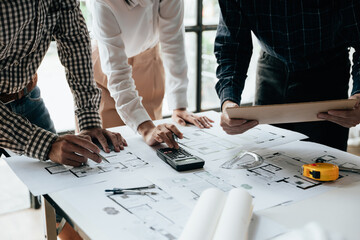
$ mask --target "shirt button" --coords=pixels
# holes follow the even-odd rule
[[[19,64],[19,62],[18,61],[14,61],[13,65],[18,66]]]

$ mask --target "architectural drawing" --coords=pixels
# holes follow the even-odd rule
[[[76,177],[79,178],[95,175],[116,170],[123,171],[129,171],[137,169],[146,166],[148,163],[142,159],[131,152],[124,150],[118,153],[109,153],[104,155],[109,162],[102,161],[101,163],[96,163],[89,160],[87,164],[83,166],[77,167],[70,167],[58,164],[52,164],[44,168],[51,174],[63,174],[70,173]]]
[[[156,195],[128,195],[124,194],[108,195],[108,197],[122,208],[135,216],[145,225],[158,234],[159,238],[169,240],[174,240],[179,237],[184,226],[191,211],[159,187],[155,185],[156,188],[144,190],[147,191],[156,192]]]
[[[169,185],[174,186],[180,188],[184,188],[188,189],[191,193],[193,197],[191,197],[195,200],[199,198],[202,192],[208,188],[218,188],[225,192],[229,191],[236,186],[227,183],[221,178],[206,171],[199,171],[201,172],[196,172],[192,174],[187,174],[179,177],[171,178],[164,181],[169,181]]]
[[[300,134],[289,131],[277,131],[270,126],[262,125],[249,130],[243,134],[233,135],[227,135],[222,132],[216,131],[212,129],[189,129],[184,131],[184,138],[178,140],[181,145],[204,155],[207,155],[232,149],[239,148],[250,150],[251,149],[264,148],[306,138],[305,136]]]

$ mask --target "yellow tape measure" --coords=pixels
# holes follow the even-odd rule
[[[316,180],[321,181],[333,181],[339,178],[339,167],[336,165],[328,163],[314,163],[312,164],[306,164],[302,166],[302,172],[303,176]]]

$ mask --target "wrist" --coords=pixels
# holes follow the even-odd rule
[[[229,100],[227,100],[223,103],[222,107],[222,111],[223,111],[227,108],[232,107],[238,107],[239,105]]]
[[[183,112],[186,111],[186,108],[177,108],[179,109],[175,109],[174,108],[173,113]]]
[[[155,127],[154,123],[150,120],[144,122],[139,125],[137,131],[143,136],[147,135],[148,133],[152,131]]]

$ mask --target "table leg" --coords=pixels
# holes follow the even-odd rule
[[[45,239],[52,240],[56,240],[57,238],[56,219],[55,209],[52,206],[43,196],[42,199],[42,200],[44,204],[44,208],[45,226]]]

